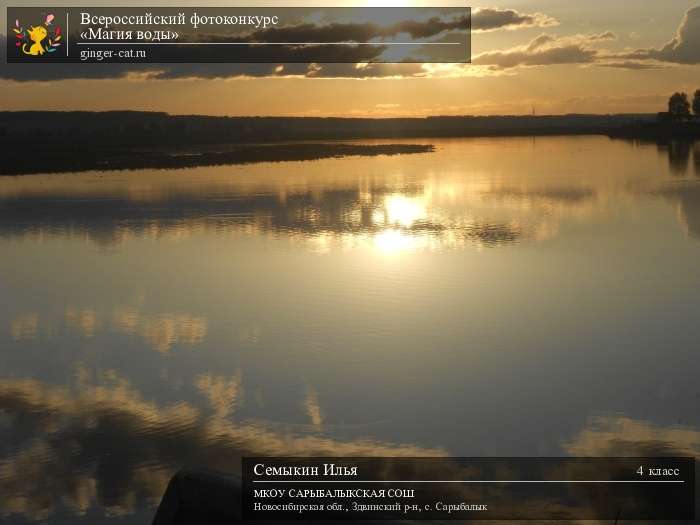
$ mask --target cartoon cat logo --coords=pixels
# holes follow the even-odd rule
[[[13,29],[16,39],[16,46],[24,55],[35,56],[41,56],[47,53],[54,53],[61,44],[62,35],[60,26],[56,26],[52,33],[49,29],[55,17],[53,14],[48,14],[43,24],[36,26],[29,26],[26,30],[22,27],[19,20],[15,20],[15,26]]]
[[[26,31],[29,38],[33,43],[27,52],[27,43],[23,43],[22,49],[23,53],[29,55],[43,55],[46,51],[42,43],[48,36],[48,32],[46,28],[42,26],[35,27],[32,27]]]

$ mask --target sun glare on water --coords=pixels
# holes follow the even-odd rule
[[[417,250],[423,240],[410,229],[420,222],[425,220],[427,216],[426,206],[422,199],[408,197],[398,194],[386,196],[383,207],[375,212],[374,224],[384,224],[385,228],[373,236],[373,246],[382,253],[396,253]]]
[[[383,219],[386,223],[407,228],[426,218],[427,214],[426,207],[422,199],[406,197],[401,195],[392,195],[385,198],[384,207],[377,213],[383,215],[380,220]]]

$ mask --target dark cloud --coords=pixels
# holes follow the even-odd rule
[[[589,35],[588,38],[591,42],[616,40],[617,36],[614,32],[610,31],[606,31],[601,33]]]
[[[598,51],[590,47],[590,44],[601,40],[601,35],[579,35],[564,38],[544,34],[537,37],[525,45],[505,50],[492,51],[479,54],[473,58],[472,64],[486,66],[496,69],[508,69],[523,66],[538,66],[560,64],[583,64],[595,62],[598,56]]]
[[[450,18],[434,17],[424,21],[408,20],[384,26],[373,23],[335,23],[319,26],[309,23],[286,27],[273,27],[250,34],[245,38],[263,41],[343,41],[347,40],[366,41],[376,38],[387,38],[402,34],[407,34],[416,39],[433,37],[448,32],[466,28],[469,22],[468,15]],[[473,11],[471,19],[471,27],[473,31],[491,31],[501,29],[512,29],[532,27],[550,27],[558,24],[557,20],[540,13],[526,14],[510,9],[483,8]]]
[[[321,26],[310,23],[284,27],[271,27],[261,31],[257,31],[245,37],[245,40],[279,42],[336,41],[354,41],[361,42],[381,38],[393,37],[400,34],[408,34],[415,39],[432,37],[448,31],[467,29],[469,20],[467,15],[449,19],[434,17],[424,21],[407,20],[386,26],[382,26],[374,23],[333,23]]]
[[[532,27],[549,27],[559,25],[555,19],[541,13],[529,14],[520,13],[511,9],[481,8],[474,11],[472,15],[472,27],[473,31],[491,31],[499,29],[514,29]]]
[[[687,11],[674,38],[660,49],[650,48],[644,49],[640,49],[630,52],[617,55],[617,58],[637,60],[654,60],[672,63],[683,64],[700,64],[700,5]]]
[[[283,76],[293,75],[297,76],[322,77],[335,75],[348,78],[401,75],[419,73],[420,64],[370,64],[360,67],[356,65],[372,62],[386,49],[382,46],[334,46],[324,50],[324,58],[334,62],[315,66],[314,59],[320,53],[311,46],[302,50],[279,46],[275,49],[265,48],[253,49],[260,62],[246,63],[210,63],[116,64],[45,64],[0,64],[0,79],[19,81],[47,81],[77,79],[112,79],[133,76],[150,79],[219,78]],[[0,54],[5,57],[7,40],[5,35],[0,35]],[[213,50],[208,50],[208,55],[227,52],[218,46]],[[293,57],[298,63],[285,63]],[[219,37],[212,36],[210,40],[215,41]],[[276,64],[270,61],[278,58]]]
[[[617,61],[602,62],[596,65],[611,68],[633,70],[656,70],[668,67],[662,63],[631,60],[619,60]]]

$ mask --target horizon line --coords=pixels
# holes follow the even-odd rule
[[[166,111],[145,110],[137,109],[108,109],[100,110],[78,109],[1,109],[0,114],[7,113],[90,113],[94,114],[111,113],[136,113],[158,115],[164,115],[172,117],[238,118],[281,118],[346,119],[350,120],[357,119],[372,119],[376,120],[395,119],[411,119],[415,120],[437,118],[540,118],[563,117],[598,117],[655,116],[660,112],[645,112],[601,113],[551,113],[534,115],[529,113],[515,114],[447,114],[425,115],[370,115],[364,116],[350,115],[346,116],[329,114],[325,115],[223,115],[200,113],[173,113]]]

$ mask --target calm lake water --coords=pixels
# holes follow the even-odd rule
[[[441,455],[492,456],[700,454],[700,145],[641,145],[599,137],[435,140],[436,153],[162,171],[113,172],[0,178],[0,522],[50,521],[54,523],[148,523],[171,474],[184,464],[237,471],[241,455]]]

